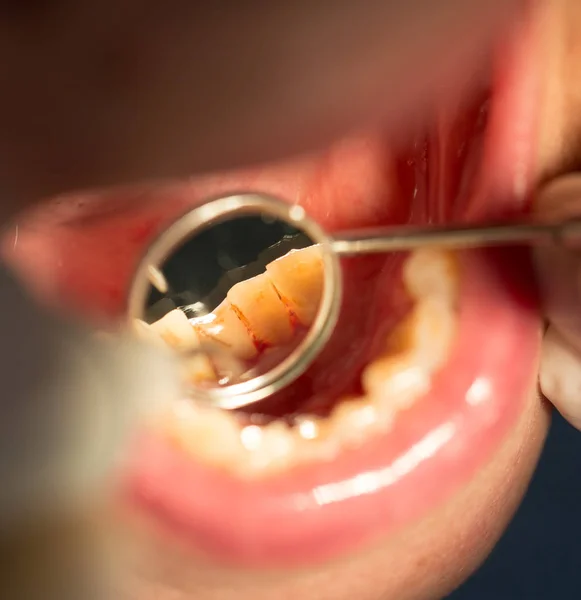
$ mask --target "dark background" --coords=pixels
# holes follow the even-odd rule
[[[456,592],[449,596],[447,600],[566,600],[581,599],[581,434],[566,423],[559,415],[555,415],[547,444],[529,491],[515,518],[503,538],[482,568]]]

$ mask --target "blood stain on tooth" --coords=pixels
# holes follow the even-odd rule
[[[313,321],[317,314],[323,289],[324,273],[324,267],[319,247],[314,245],[300,250],[293,250],[284,256],[268,264],[266,270],[273,284],[280,294],[288,303],[289,307],[303,325],[309,325]]]
[[[264,273],[235,285],[228,292],[228,299],[244,318],[253,334],[262,342],[269,345],[281,345],[289,342],[293,336],[293,329],[288,310],[280,298],[267,275]]]
[[[288,352],[298,344],[316,316],[321,298],[324,275],[320,248],[315,245],[297,250],[293,250],[269,263],[262,274],[238,283],[230,289],[226,300],[209,314],[191,320],[193,327],[204,340],[225,343],[236,358],[248,362],[249,369],[260,361],[262,370],[280,360],[281,352]]]
[[[226,299],[213,311],[207,315],[193,319],[190,322],[198,334],[203,337],[208,342],[213,342],[219,344],[223,348],[230,348],[234,355],[242,360],[248,360],[254,357],[257,353],[256,345],[246,326],[241,321],[230,302]]]

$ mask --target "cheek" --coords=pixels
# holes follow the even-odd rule
[[[380,545],[364,553],[344,558],[313,571],[264,572],[227,570],[209,563],[196,554],[180,539],[149,519],[148,515],[136,514],[130,509],[123,516],[140,547],[142,561],[138,576],[132,583],[135,595],[139,600],[268,600],[274,598],[316,600],[435,600],[443,597],[462,583],[481,565],[503,533],[524,495],[538,460],[550,422],[550,409],[541,401],[534,385],[519,423],[494,457],[473,480],[443,506],[420,522],[392,536]]]

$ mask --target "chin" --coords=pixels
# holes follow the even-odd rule
[[[130,583],[138,600],[183,598],[216,599],[318,598],[405,599],[438,598],[455,588],[481,563],[504,530],[525,491],[537,461],[549,422],[549,412],[537,394],[537,372],[542,324],[529,254],[521,248],[454,252],[441,259],[454,266],[437,279],[449,291],[442,314],[426,311],[436,292],[429,286],[414,297],[404,275],[411,256],[379,256],[344,260],[345,296],[336,330],[327,348],[304,375],[265,405],[253,427],[262,441],[249,448],[241,434],[247,427],[235,416],[180,408],[144,429],[135,441],[118,496],[119,521],[137,539],[141,561]],[[102,326],[123,318],[130,279],[143,250],[166,223],[209,197],[241,190],[262,191],[300,205],[328,231],[402,223],[444,223],[518,217],[529,210],[538,157],[534,156],[539,82],[528,61],[531,41],[526,30],[516,32],[463,100],[434,107],[425,129],[397,146],[380,133],[362,131],[321,152],[289,162],[179,182],[70,195],[50,200],[20,218],[17,230],[5,239],[4,255],[39,299]],[[447,335],[430,334],[422,353],[423,384],[413,383],[405,395],[393,386],[402,373],[419,365],[406,361],[420,342],[418,314],[423,310],[426,328],[447,321]],[[428,254],[414,257],[417,279],[427,281],[435,268]],[[393,349],[393,333],[404,331],[406,352]]]

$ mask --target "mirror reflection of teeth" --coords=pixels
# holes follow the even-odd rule
[[[266,267],[266,271],[272,283],[280,296],[302,325],[307,326],[313,322],[318,312],[320,301],[323,293],[324,273],[324,267],[320,247],[315,245],[298,250],[292,250],[287,254],[269,263]]]
[[[213,312],[205,316],[191,320],[190,325],[194,327],[201,339],[210,347],[215,346],[217,350],[226,349],[241,360],[250,360],[256,357],[258,353],[257,346],[250,332],[246,326],[240,319],[232,304],[228,300],[224,300]]]
[[[159,343],[160,340],[178,352],[183,354],[201,347],[201,342],[199,336],[191,325],[186,316],[180,309],[174,309],[157,321],[150,325],[138,320],[136,324],[138,334],[144,339]],[[199,382],[209,382],[216,381],[217,375],[210,357],[200,353],[184,357],[184,378],[192,383]]]
[[[228,291],[226,299],[211,313],[190,320],[180,308],[172,310],[150,326],[140,321],[139,330],[148,329],[177,351],[182,352],[197,348],[201,345],[222,356],[229,354],[240,361],[255,361],[263,350],[288,344],[300,334],[299,329],[308,328],[317,314],[323,288],[323,261],[319,247],[315,245],[302,249],[290,251],[266,265],[265,272],[236,284]],[[187,373],[188,382],[205,382],[221,380],[225,371],[231,373],[233,369],[222,364],[218,367],[211,356],[196,355],[188,358],[186,363],[190,368]]]
[[[180,309],[175,309],[166,314],[166,315],[151,325],[152,330],[157,333],[167,344],[179,351],[185,351],[197,348],[199,345],[199,338],[195,330],[190,324],[185,314]]]
[[[323,289],[323,261],[319,246],[311,246],[300,250],[293,250],[266,265],[266,272],[257,276],[234,285],[227,294],[227,298],[256,341],[273,347],[290,342],[295,332],[297,323],[306,328],[310,326],[318,311]]]
[[[256,357],[262,349],[289,344],[305,329],[311,325],[318,312],[323,290],[323,260],[319,246],[311,246],[298,250],[292,250],[268,264],[264,273],[235,284],[229,291],[225,299],[211,314],[190,320],[198,335],[209,343],[215,343],[228,348],[239,359],[250,360]]]
[[[405,261],[402,272],[403,285],[412,301],[411,309],[389,334],[383,349],[363,370],[361,380],[363,395],[341,398],[327,417],[298,415],[290,426],[287,421],[277,420],[263,426],[243,423],[238,414],[207,406],[199,406],[184,398],[170,408],[158,424],[165,434],[187,451],[213,465],[249,478],[262,477],[307,462],[332,460],[343,449],[356,447],[371,435],[388,431],[398,413],[410,407],[420,397],[429,391],[433,375],[446,364],[455,337],[459,288],[459,277],[454,254],[446,251],[424,249],[410,254]],[[316,264],[316,246],[288,254],[270,264],[279,263],[271,270],[277,286],[286,290],[297,303],[304,307],[313,296],[320,298],[323,277],[322,264]],[[231,330],[223,317],[203,317],[191,323],[180,310],[171,312],[150,328],[167,343],[177,348],[186,348],[199,343],[200,337],[196,326],[205,319],[202,329],[211,332],[212,323],[219,319],[222,328],[214,337],[236,349],[234,336],[242,330],[239,326]],[[267,285],[262,278],[253,284],[251,296],[255,296],[258,285]],[[305,273],[305,288],[300,290],[301,273]],[[266,312],[271,319],[276,312]],[[257,318],[260,313],[255,311],[252,318]],[[284,272],[291,274],[284,280]]]

